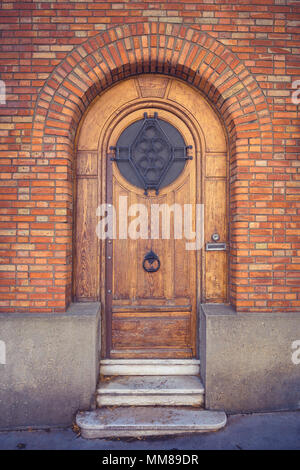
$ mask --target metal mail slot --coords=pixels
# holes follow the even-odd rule
[[[206,243],[206,251],[223,251],[227,249],[226,243],[218,243],[214,242],[216,243]]]

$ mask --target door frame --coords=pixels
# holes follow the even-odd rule
[[[140,97],[125,104],[121,105],[117,112],[113,112],[103,125],[99,136],[97,153],[99,170],[98,173],[98,203],[106,202],[106,194],[107,168],[110,166],[106,164],[110,155],[109,144],[113,128],[129,114],[135,110],[140,110],[153,107],[161,108],[173,113],[188,126],[193,136],[195,144],[195,149],[193,149],[193,156],[196,161],[196,181],[200,183],[196,185],[196,198],[198,203],[203,203],[205,187],[204,182],[206,149],[205,148],[205,137],[200,125],[189,111],[182,104],[173,102],[157,97]],[[205,249],[197,251],[196,282],[196,295],[197,299],[196,318],[196,357],[199,358],[199,305],[205,297],[204,286],[205,286],[204,277]],[[112,275],[107,271],[106,254],[106,243],[99,241],[99,252],[97,256],[99,260],[99,295],[98,300],[101,300],[102,312],[107,312],[106,295],[106,276]],[[227,133],[223,122],[219,114],[210,104],[205,96],[198,89],[196,91],[201,97],[210,107],[217,117],[222,127],[226,141],[226,175],[227,195],[229,187],[229,166],[228,162],[229,150]],[[107,330],[109,326],[106,315],[102,315],[101,342],[102,346],[101,358],[107,357]],[[172,80],[177,80],[192,88],[195,91],[195,88],[181,79],[175,77],[157,74],[155,76],[169,79],[169,88]],[[85,116],[90,112],[94,102],[86,111],[78,129],[75,142],[75,148],[77,149],[78,136]],[[227,238],[229,241],[229,197],[227,197],[226,212],[226,222],[228,227]],[[229,263],[227,260],[227,278],[229,278]],[[121,81],[133,80],[138,77],[131,77]],[[116,87],[120,82],[119,82],[106,90]],[[94,100],[100,99],[106,91]],[[227,286],[227,303],[229,290]],[[76,221],[76,210],[74,219]],[[93,299],[87,299],[86,301],[90,301]],[[74,192],[76,196],[76,189]]]
[[[108,172],[111,172],[112,167],[111,163],[107,164],[107,158],[101,158],[101,156],[110,158],[111,154],[109,148],[111,144],[111,137],[114,127],[123,121],[126,122],[126,117],[134,111],[140,110],[142,116],[145,109],[157,108],[164,109],[174,114],[185,123],[191,132],[195,143],[195,148],[192,153],[195,159],[196,171],[196,189],[196,199],[197,203],[202,203],[204,195],[204,190],[202,180],[203,173],[202,168],[203,143],[204,139],[200,134],[202,129],[197,129],[196,124],[179,105],[175,106],[162,100],[152,99],[143,99],[139,98],[133,103],[122,106],[118,111],[117,115],[112,116],[106,124],[99,141],[99,157],[102,162],[102,169],[101,174],[104,176],[98,186],[102,188],[101,201],[109,202],[106,198],[108,194],[112,195],[112,188],[107,188]],[[111,338],[111,321],[110,314],[111,302],[108,298],[107,292],[107,279],[113,275],[106,262],[107,250],[107,243],[101,241],[101,258],[105,261],[100,263],[101,268],[101,272],[100,276],[103,281],[101,285],[101,294],[102,304],[105,320],[105,327],[103,328],[102,343],[103,344],[102,353],[103,358],[109,358],[109,353],[110,347],[109,338]],[[199,250],[196,256],[196,307],[193,340],[195,344],[196,351],[195,358],[199,357],[199,331],[198,305],[202,301],[203,269],[204,255],[203,250]]]

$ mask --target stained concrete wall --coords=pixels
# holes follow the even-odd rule
[[[89,409],[93,400],[97,382],[100,346],[99,342],[100,334],[100,303],[72,304],[66,313],[52,314],[0,314],[0,339],[2,346],[0,366],[0,429],[15,428],[27,426],[68,425],[72,423],[76,411]],[[3,343],[6,347],[3,355]]]
[[[205,384],[206,408],[216,410],[224,410],[232,413],[237,412],[287,410],[300,409],[300,312],[266,313],[237,313],[230,307],[220,305],[206,304],[201,306],[200,331],[201,342],[200,350],[201,370],[202,378]]]

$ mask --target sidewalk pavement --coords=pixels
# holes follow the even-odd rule
[[[107,439],[86,440],[77,435],[71,428],[53,428],[49,429],[0,432],[0,450],[15,450],[19,449],[38,450],[123,450],[127,451],[134,450],[252,450],[256,449],[267,450],[300,450],[300,410],[292,412],[282,412],[233,415],[228,417],[228,421],[226,427],[220,431],[170,437],[160,437],[140,439],[124,438],[111,440]]]

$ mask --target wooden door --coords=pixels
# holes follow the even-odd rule
[[[106,304],[109,329],[108,350],[109,357],[135,357],[186,358],[194,356],[196,339],[196,251],[187,250],[183,230],[184,205],[190,205],[191,211],[195,213],[196,195],[196,161],[192,154],[192,149],[181,150],[182,147],[177,147],[182,158],[178,176],[168,185],[157,190],[149,189],[145,195],[145,188],[138,187],[127,180],[126,176],[122,175],[115,160],[107,163],[107,202],[112,204],[116,212],[116,239],[107,240],[106,250],[107,266],[107,281]],[[178,119],[159,109],[145,108],[124,118],[115,134],[119,135],[122,128],[130,129],[130,123],[140,124],[140,131],[144,133],[138,145],[149,145],[150,140],[156,145],[162,146],[159,133],[152,139],[145,140],[147,131],[155,133],[154,122],[163,124],[174,121],[180,128],[185,145],[193,147],[192,135]],[[143,264],[145,257],[151,252],[158,256],[160,265],[158,270],[154,272],[145,271]],[[127,221],[127,239],[120,239],[119,223],[127,209],[129,214]],[[151,223],[160,220],[156,232],[152,233]],[[148,126],[146,130],[141,129],[146,122]],[[114,135],[110,141],[114,144]],[[164,118],[158,120],[155,116]],[[172,172],[172,167],[166,170]],[[120,200],[122,207],[120,211]]]
[[[165,204],[170,208],[174,204],[184,205],[191,204],[194,212],[197,204],[204,204],[204,243],[211,242],[212,233],[219,232],[221,242],[228,243],[228,162],[226,136],[220,119],[203,96],[187,84],[174,78],[149,74],[127,79],[108,89],[95,100],[85,114],[77,133],[76,172],[76,194],[74,236],[74,272],[73,297],[76,302],[100,301],[102,306],[102,356],[116,358],[188,358],[197,356],[197,305],[201,302],[227,302],[228,298],[228,251],[206,251],[205,245],[199,250],[186,250],[186,238],[176,239],[173,226],[173,215],[171,211],[170,238],[162,238],[161,229],[158,238],[153,239],[149,228],[148,238],[120,238],[118,233],[120,201],[121,201],[121,218],[124,214],[124,200],[128,209],[135,204],[142,204],[151,215],[151,206]],[[186,161],[181,171],[174,180],[159,189],[158,194],[151,188],[146,196],[143,188],[135,184],[122,173],[116,161],[110,161],[116,154],[109,147],[116,147],[123,132],[133,124],[144,119],[144,112],[151,119],[157,113],[158,118],[172,126],[180,133],[186,146],[192,146],[187,153],[194,158]],[[98,206],[104,203],[110,204],[115,208],[117,237],[109,240],[102,240],[97,237],[95,229],[99,221]],[[143,259],[151,250],[160,258],[160,269],[156,272],[146,272],[143,267]],[[128,214],[128,226],[139,214]]]

